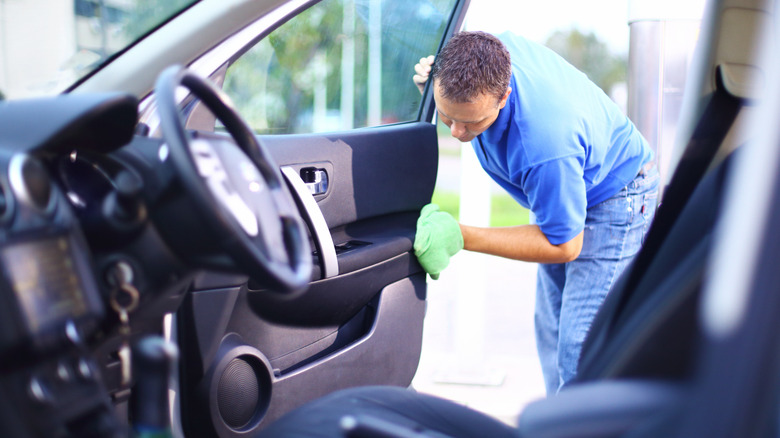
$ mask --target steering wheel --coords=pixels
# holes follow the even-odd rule
[[[195,212],[216,232],[223,248],[234,263],[259,284],[277,292],[290,293],[304,290],[311,276],[312,258],[307,232],[293,198],[273,160],[229,102],[228,98],[213,84],[181,66],[172,66],[162,72],[156,81],[155,90],[163,137],[169,148],[169,158],[179,179],[199,211]],[[186,132],[184,120],[176,102],[176,91],[179,86],[186,88],[205,105],[229,132],[230,138],[194,136]]]

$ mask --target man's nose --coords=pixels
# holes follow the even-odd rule
[[[451,135],[456,138],[462,137],[465,133],[465,126],[462,124],[457,123],[453,122],[450,127],[451,131]]]

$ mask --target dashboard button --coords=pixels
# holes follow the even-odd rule
[[[57,378],[61,381],[65,383],[72,381],[73,377],[73,372],[69,365],[61,361],[57,366],[56,371]]]
[[[79,377],[85,380],[90,380],[94,378],[94,374],[90,365],[88,361],[83,358],[79,358],[77,365],[77,370]]]
[[[51,394],[49,390],[41,380],[37,377],[32,377],[28,384],[28,393],[33,400],[39,403],[44,404],[49,404],[53,402]]]

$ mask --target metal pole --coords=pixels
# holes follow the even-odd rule
[[[4,22],[7,20],[6,9],[6,5],[5,0],[0,0],[0,92],[7,92],[6,87],[6,83],[8,76],[8,63],[7,34],[7,23]]]
[[[101,44],[100,53],[102,60],[107,59],[109,55],[108,30],[108,21],[105,0],[98,0],[99,8],[98,17],[100,25]]]
[[[343,35],[342,46],[341,75],[341,94],[340,111],[341,129],[348,130],[354,128],[354,108],[355,86],[355,7],[354,0],[344,0],[343,7],[343,18],[342,31]]]
[[[368,126],[376,126],[381,124],[381,115],[382,117],[381,102],[382,68],[381,34],[382,28],[382,16],[381,12],[382,0],[371,0],[369,3],[368,67]]]
[[[695,0],[684,2],[665,0],[630,0],[629,12],[630,41],[628,75],[628,115],[647,140],[654,152],[662,179],[668,179],[673,164],[672,159],[677,127],[688,70],[697,38],[703,7],[703,0]]]

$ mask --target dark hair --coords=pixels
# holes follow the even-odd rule
[[[481,94],[493,95],[500,100],[504,95],[509,85],[511,74],[511,68],[510,55],[503,43],[494,36],[484,32],[461,32],[454,35],[448,42],[435,59],[430,76],[432,80],[439,78],[439,85],[442,97],[455,102],[467,102]]]

